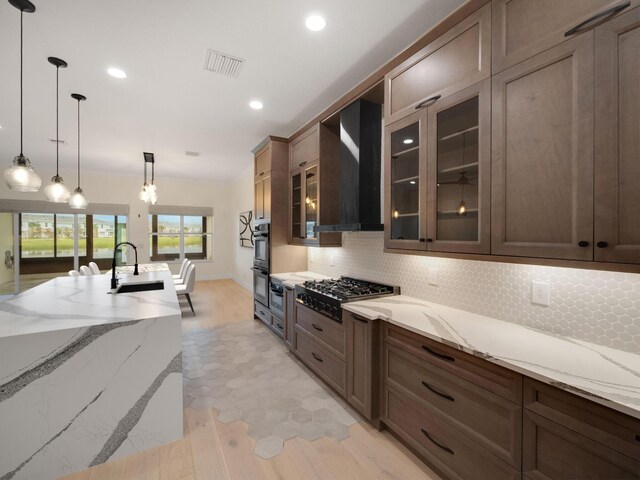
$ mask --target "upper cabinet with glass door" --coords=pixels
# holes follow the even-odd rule
[[[426,112],[420,111],[386,128],[385,139],[385,247],[412,250],[426,250],[426,150],[425,146]]]
[[[329,232],[316,232],[314,228],[323,225],[338,223],[339,213],[339,136],[325,125],[318,123],[290,143],[290,169],[289,192],[290,213],[289,224],[289,243],[311,246],[341,246],[341,233]]]
[[[427,236],[428,250],[468,253],[490,253],[490,92],[490,79],[480,83],[439,101],[428,108],[428,166],[427,171],[428,183]]]

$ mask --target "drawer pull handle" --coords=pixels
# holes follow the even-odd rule
[[[431,436],[424,428],[421,428],[421,432],[434,444],[438,447],[450,454],[454,456],[454,451],[450,448],[445,446],[442,444],[438,442],[433,438]]]
[[[455,398],[447,394],[441,392],[431,386],[431,385],[424,381],[421,381],[422,385],[429,390],[435,394],[452,402],[455,402]]]
[[[284,329],[282,325],[280,324],[276,324],[277,328],[281,330],[282,330]]]
[[[425,100],[417,105],[416,105],[415,109],[418,110],[424,107],[428,104],[433,103],[442,97],[440,96],[442,95],[435,95]]]
[[[302,161],[304,162],[299,163],[299,167],[302,167],[306,165],[307,163],[307,161]]]
[[[455,358],[451,356],[439,353],[429,347],[425,345],[422,345],[422,349],[435,356],[449,362],[455,362]]]
[[[312,327],[318,331],[321,332],[323,332],[323,328],[322,328],[316,324],[314,323],[312,323]]]
[[[640,434],[636,434],[636,435],[635,437],[636,441],[640,442]]]
[[[312,355],[314,359],[322,363],[323,361],[323,360],[320,356],[313,352],[312,351]]]
[[[615,14],[621,11],[630,6],[630,1],[626,1],[618,5],[607,10],[601,12],[594,15],[588,19],[580,23],[565,33],[564,36],[567,37],[572,35],[577,32],[585,26],[594,21],[598,19],[606,16]]]

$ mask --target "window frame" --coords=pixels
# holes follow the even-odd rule
[[[180,261],[185,258],[191,260],[210,261],[207,243],[207,236],[213,240],[213,229],[209,232],[207,229],[207,221],[209,216],[205,215],[183,214],[157,213],[149,213],[150,223],[150,233],[149,231],[150,242],[149,249],[151,262],[163,262]],[[176,234],[162,234],[158,232],[158,216],[179,216],[179,232]],[[178,236],[179,244],[179,250],[177,254],[171,253],[164,254],[158,252],[158,239],[163,236],[170,237]],[[202,220],[202,230],[200,234],[186,233],[184,226],[184,217],[200,217]],[[202,253],[190,253],[186,252],[186,237],[197,237],[199,236],[202,240]],[[211,218],[213,222],[212,214]]]

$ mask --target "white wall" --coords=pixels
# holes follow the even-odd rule
[[[239,213],[254,209],[254,183],[253,168],[249,168],[234,182],[230,185],[231,211],[233,219],[232,233],[232,259],[231,274],[233,279],[249,290],[252,290],[252,273],[250,270],[253,260],[253,248],[241,247],[239,243]]]
[[[400,286],[404,294],[511,322],[640,354],[640,274],[636,274],[455,259],[383,253],[383,232],[343,233],[343,248],[309,249],[309,270],[333,276],[346,275]],[[541,306],[530,303],[532,280],[548,283],[550,287],[550,306]]]
[[[158,205],[167,205],[209,207],[214,209],[213,257],[212,261],[198,263],[197,270],[198,279],[232,278],[234,265],[232,241],[237,235],[237,214],[234,216],[233,200],[230,194],[231,189],[229,184],[206,181],[174,180],[162,177],[161,170],[155,180],[158,190]],[[130,208],[128,230],[129,240],[138,247],[139,263],[149,262],[148,227],[148,206],[137,197],[142,185],[142,176],[102,175],[88,173],[83,175],[82,185],[89,202],[120,204],[128,204]],[[43,189],[54,172],[38,168],[38,172],[43,179],[43,186],[38,193],[22,193],[9,190],[4,183],[0,181],[0,202],[4,199],[45,200]],[[66,177],[67,184],[71,189],[75,188],[75,175],[60,172]],[[173,270],[180,265],[172,265]],[[254,203],[251,195],[250,204]]]

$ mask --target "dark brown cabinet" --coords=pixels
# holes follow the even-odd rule
[[[435,98],[443,97],[463,89],[490,76],[491,63],[491,5],[485,5],[447,32],[387,74],[385,78],[385,120],[388,126],[419,109]]]
[[[302,305],[296,303],[294,320],[295,324],[293,331],[293,351],[300,359],[329,385],[342,396],[346,397],[347,384],[346,339],[346,327]]]
[[[620,477],[624,478],[638,478],[640,474],[640,420],[628,416],[568,392],[526,377],[524,385],[524,394],[523,401],[526,415],[529,419],[525,434],[525,473],[532,475],[528,470],[534,470],[540,467],[544,470],[545,459],[536,456],[559,455],[568,450],[574,451],[584,449],[590,452],[587,456],[601,457],[606,464],[610,460],[619,465],[632,465],[627,462],[614,460],[620,456],[626,457],[635,463],[635,477]],[[604,478],[602,477],[580,477],[576,471],[575,476],[579,478]],[[573,446],[560,447],[566,443],[573,443]],[[556,454],[549,451],[558,447]],[[552,475],[548,475],[553,478],[565,478]],[[565,477],[573,475],[565,473]],[[536,444],[542,448],[536,449]]]
[[[492,254],[593,261],[593,33],[587,32],[504,71],[493,77],[492,174]]]
[[[379,321],[366,319],[344,310],[343,317],[347,333],[347,380],[346,399],[357,411],[370,421],[375,422],[379,416],[379,373],[376,367],[379,363]]]
[[[623,13],[640,4],[638,0],[627,1],[622,0],[492,0],[492,73],[499,72],[563,42],[568,38],[573,38],[587,31],[618,14]]]
[[[461,479],[473,478],[486,479],[520,479],[522,408],[520,402],[523,376],[398,327],[384,324],[382,364],[382,422],[390,428],[448,478]]]
[[[341,246],[341,234],[333,232],[314,232],[315,226],[337,223],[339,216],[339,136],[323,124],[317,124],[290,143],[289,204],[289,243],[310,246]]]
[[[285,335],[284,339],[287,346],[291,349],[292,345],[294,325],[295,305],[295,294],[294,289],[286,287],[285,290],[285,315],[284,319],[285,327]]]
[[[640,95],[640,10],[635,8],[595,29],[595,186],[595,260],[609,262],[640,263],[640,216],[637,209],[640,202],[640,107],[637,100]]]
[[[263,222],[268,223],[271,219],[271,178],[270,171],[259,178],[255,183],[254,197],[255,201],[255,221],[260,223]]]

